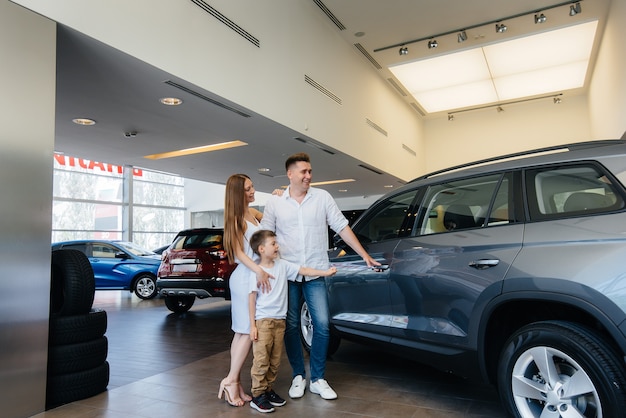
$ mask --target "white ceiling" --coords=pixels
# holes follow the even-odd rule
[[[337,198],[345,197],[382,194],[389,190],[384,185],[400,185],[400,180],[386,173],[378,174],[359,166],[363,162],[337,152],[333,155],[295,139],[310,141],[307,137],[178,78],[59,24],[57,68],[56,150],[74,156],[117,165],[131,165],[173,173],[189,178],[223,184],[231,173],[242,172],[251,175],[258,190],[268,192],[287,183],[285,176],[269,177],[256,173],[258,168],[265,167],[283,173],[285,156],[304,150],[312,156],[315,181],[355,178],[357,182],[323,187]],[[408,45],[411,53],[400,57],[397,47],[374,51],[390,46],[557,4],[551,0],[527,0],[523,2],[482,0],[324,0],[323,4],[346,29],[341,30],[329,20],[329,30],[338,32],[363,58],[363,65],[371,66],[378,62],[382,68],[376,69],[385,80],[392,78],[387,66],[398,63],[499,41],[491,24],[468,31],[468,42],[457,44],[456,33],[438,38],[439,46],[436,50],[427,50],[426,41]],[[167,149],[173,150],[195,146],[198,137],[204,138],[203,143],[223,142],[235,138],[261,147],[241,147],[228,150],[185,157],[150,161],[140,157]],[[509,38],[564,25],[572,21],[566,14],[569,5],[546,12],[549,21],[540,28],[532,22],[532,17],[511,19],[505,36]],[[602,32],[610,0],[586,0],[581,2],[582,12],[577,19],[599,19],[598,33]],[[178,95],[186,102],[173,110],[158,103],[158,98],[172,95],[172,87],[166,80],[191,90]],[[91,117],[99,123],[90,127],[74,125],[71,120],[77,117]],[[125,138],[124,132],[137,132],[136,138]],[[588,80],[585,87],[570,94],[579,94],[588,88]],[[411,105],[412,98],[406,96],[407,105]],[[232,109],[251,116],[243,117]],[[219,104],[229,106],[231,110],[225,109]],[[592,54],[597,53],[597,43]]]

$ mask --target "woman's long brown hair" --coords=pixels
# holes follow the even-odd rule
[[[227,179],[225,194],[224,219],[224,246],[230,263],[235,263],[235,249],[239,248],[243,250],[243,241],[247,226],[244,218],[248,206],[245,200],[245,192],[244,187],[245,181],[250,179],[246,174],[233,174]]]

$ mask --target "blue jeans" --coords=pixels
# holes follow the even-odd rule
[[[288,282],[288,307],[285,336],[285,346],[289,361],[293,371],[292,377],[299,375],[306,377],[304,362],[303,350],[300,335],[300,302],[303,298],[307,303],[313,325],[313,335],[310,354],[310,363],[311,383],[324,378],[326,361],[329,339],[329,312],[325,281],[324,277],[305,282]]]

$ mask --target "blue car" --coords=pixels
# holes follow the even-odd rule
[[[140,299],[150,299],[156,296],[156,276],[160,263],[160,255],[148,250],[143,249],[130,242],[103,240],[77,240],[53,243],[52,250],[67,249],[73,249],[81,251],[87,256],[94,272],[96,290],[109,289],[113,290],[117,289],[128,290],[135,293]]]

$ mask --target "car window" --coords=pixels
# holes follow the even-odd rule
[[[526,170],[526,186],[528,193],[531,219],[538,220],[598,213],[620,209],[624,207],[624,202],[616,187],[599,167],[591,164],[585,165],[572,165],[564,167],[548,167]]]
[[[416,189],[391,197],[373,208],[362,221],[355,225],[354,231],[360,241],[366,243],[379,241],[396,238],[403,234],[402,227],[405,220],[409,214],[409,208],[417,193]]]
[[[99,258],[115,258],[115,254],[120,251],[116,248],[106,244],[94,243],[92,245],[92,256]]]
[[[86,245],[87,244],[81,243],[79,244],[74,244],[64,245],[63,244],[62,249],[71,249],[80,251],[85,254],[87,254]]]
[[[425,235],[474,228],[483,226],[486,219],[488,226],[511,222],[510,212],[511,212],[509,193],[510,176],[501,174],[494,174],[487,176],[461,180],[430,186],[427,191],[417,230],[419,234]]]
[[[171,246],[172,249],[203,248],[209,248],[218,249],[222,248],[222,242],[223,238],[221,233],[208,232],[210,233],[202,233],[186,235],[183,235],[176,238]]]

